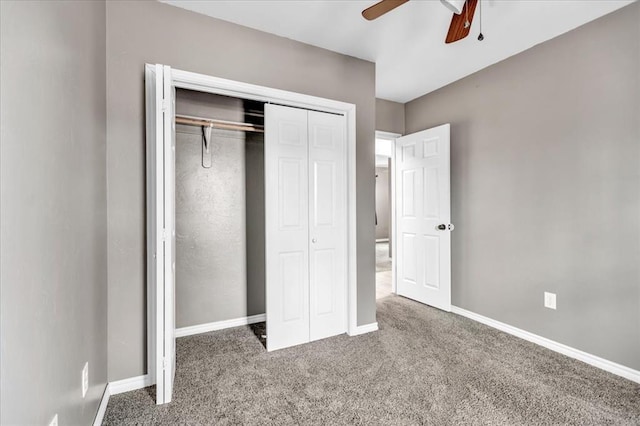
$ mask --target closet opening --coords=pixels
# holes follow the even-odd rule
[[[377,330],[377,323],[357,325],[356,132],[356,110],[353,104],[179,70],[160,64],[145,65],[147,157],[147,350],[149,383],[156,384],[156,404],[171,402],[176,370],[176,338],[260,322],[255,334],[262,339],[266,322],[266,351],[273,351],[344,333],[355,335]]]
[[[264,158],[264,102],[243,99],[185,89],[177,89],[175,100],[175,248],[176,252],[175,281],[176,337],[182,337],[251,323],[256,335],[265,347],[265,191]]]

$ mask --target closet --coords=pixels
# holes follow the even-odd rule
[[[200,326],[235,320],[239,318],[252,317],[265,314],[264,215],[264,121],[263,103],[201,92],[180,89],[176,91],[175,181],[176,265],[176,327],[179,335],[192,334]]]
[[[176,94],[175,188],[176,264],[175,268],[176,326],[179,335],[186,335],[205,328],[209,324],[266,315],[266,347],[271,351],[343,333],[346,329],[346,153],[344,116],[179,89]]]
[[[176,338],[266,320],[266,348],[271,351],[347,332],[359,333],[356,322],[355,105],[317,97],[177,70],[162,64],[145,65],[147,157],[147,346],[150,383],[156,383],[156,403],[171,402],[176,368]]]

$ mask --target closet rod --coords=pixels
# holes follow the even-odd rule
[[[180,124],[203,127],[209,127],[228,130],[236,130],[253,132],[264,133],[264,126],[250,123],[238,122],[213,119],[207,118],[189,116],[179,115],[175,116],[176,124]]]

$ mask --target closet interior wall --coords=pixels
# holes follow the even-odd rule
[[[176,124],[176,327],[180,328],[265,313],[264,216],[264,140],[262,133],[213,129],[211,133],[211,168],[202,166],[202,127]],[[264,108],[261,104],[213,94],[178,89],[176,95],[176,114],[232,121],[262,123],[262,117],[246,116],[245,111]]]

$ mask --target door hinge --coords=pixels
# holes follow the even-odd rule
[[[162,240],[162,241],[166,241],[167,239],[167,233],[166,229],[163,229],[162,232],[162,236],[161,234]]]
[[[164,99],[162,101],[162,111],[164,112],[168,111],[169,107],[169,103],[168,100]]]
[[[166,370],[168,367],[168,360],[165,356],[165,358],[163,358],[162,364],[163,370]]]

